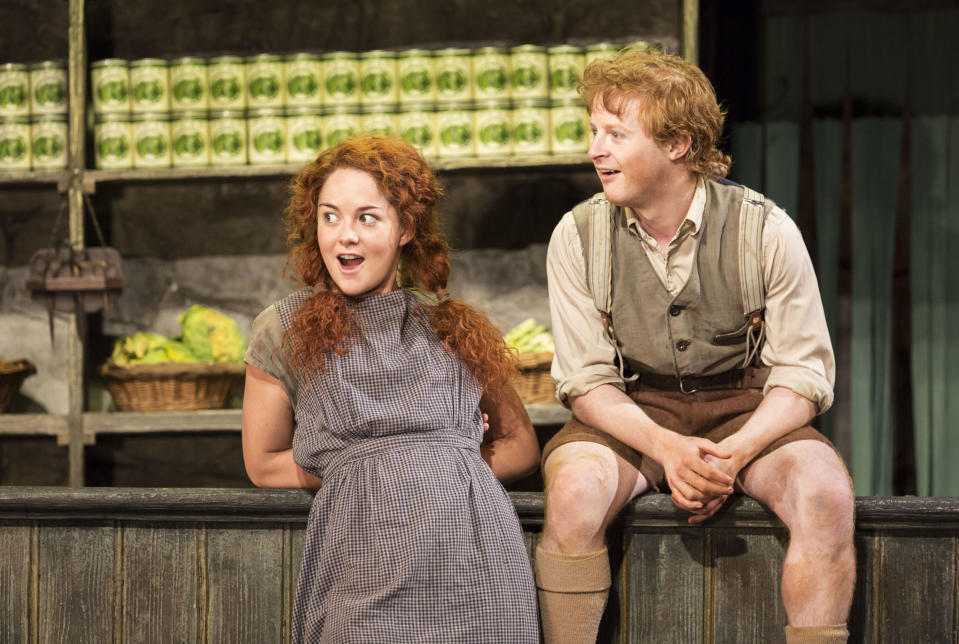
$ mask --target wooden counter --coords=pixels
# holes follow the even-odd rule
[[[303,490],[63,488],[0,487],[0,642],[288,642],[292,596],[311,493]],[[630,503],[610,533],[615,583],[601,634],[603,642],[780,642],[785,618],[779,596],[779,579],[787,535],[775,517],[754,501],[737,496],[717,518],[704,526],[688,526],[666,496],[653,494]],[[959,531],[959,498],[858,498],[857,503],[858,584],[850,624],[851,642],[954,642],[957,638],[957,535]],[[542,494],[515,492],[511,495],[531,548],[542,523]]]

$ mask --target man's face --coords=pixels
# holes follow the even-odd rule
[[[620,117],[607,111],[597,97],[592,106],[590,123],[593,139],[588,154],[595,167],[607,199],[615,205],[631,208],[638,211],[648,207],[655,201],[664,189],[668,174],[676,171],[675,164],[666,148],[647,136],[638,119],[640,105],[638,99],[627,101]]]

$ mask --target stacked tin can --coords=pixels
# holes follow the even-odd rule
[[[314,159],[320,151],[358,133],[398,135],[417,146],[428,158],[498,157],[512,155],[580,154],[588,149],[588,118],[575,89],[587,60],[614,54],[620,46],[601,42],[588,47],[525,45],[388,51],[266,54],[244,57],[226,55],[208,59],[187,57],[173,59],[103,60],[92,64],[97,168],[300,163]]]
[[[129,62],[123,59],[112,58],[96,61],[91,65],[91,91],[94,113],[94,152],[96,168],[105,169],[126,169],[134,167],[136,156],[140,167],[166,167],[170,165],[170,141],[169,128],[170,86],[166,60],[152,58]],[[134,134],[134,121],[136,121],[140,142]]]
[[[48,170],[65,169],[68,163],[67,116],[67,75],[65,63],[57,61],[44,61],[32,64],[14,63],[0,63],[0,171]]]
[[[96,167],[104,169],[185,167],[205,166],[213,163],[246,164],[245,81],[243,60],[239,59],[239,77],[217,83],[217,95],[228,108],[233,108],[234,123],[241,136],[239,147],[230,135],[220,141],[224,154],[218,155],[214,152],[212,129],[218,114],[212,111],[217,103],[210,80],[209,60],[193,56],[185,56],[172,59],[147,58],[130,61],[111,59],[96,61],[91,65],[91,88],[94,110],[94,138]]]
[[[585,55],[582,48],[564,45],[549,48],[550,122],[550,149],[553,154],[569,154],[585,152],[589,146],[589,123],[586,109],[577,92],[577,87],[585,66]]]

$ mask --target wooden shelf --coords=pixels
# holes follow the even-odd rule
[[[167,432],[239,432],[241,427],[241,410],[237,409],[218,410],[144,412],[84,413],[82,417],[85,443],[92,444],[96,436],[102,434],[123,434],[128,435]],[[61,444],[66,444],[69,429],[66,416],[51,414],[0,414],[0,435],[37,436],[56,436]],[[561,425],[570,420],[571,412],[558,403],[539,403],[525,406],[534,426]]]
[[[49,170],[47,171],[4,171],[0,172],[0,185],[5,187],[28,186],[34,186],[38,187],[50,185],[56,185],[59,192],[66,192],[69,185],[71,175],[68,170]]]
[[[202,432],[235,432],[241,429],[241,410],[237,409],[220,410],[173,411],[155,412],[84,413],[83,418],[84,434],[140,434],[144,433],[193,431]]]
[[[145,412],[87,413],[83,415],[84,432],[88,434],[105,434],[114,433],[131,434],[190,431],[203,432],[222,432],[239,431],[241,426],[241,410],[237,409],[216,410]],[[540,403],[525,405],[533,425],[557,425],[566,423],[571,416],[570,411],[558,403]]]
[[[68,422],[66,416],[53,414],[0,414],[0,435],[9,435],[32,436],[42,435],[55,436],[65,436],[68,432]]]
[[[534,426],[553,425],[563,425],[571,419],[572,415],[569,409],[557,402],[553,403],[543,403],[527,404],[526,409]]]
[[[305,164],[262,165],[212,166],[189,168],[128,169],[120,170],[86,170],[83,175],[84,191],[94,193],[98,183],[131,183],[165,181],[233,180],[237,179],[287,177],[295,175]],[[535,169],[568,168],[580,166],[585,169],[592,166],[585,154],[507,157],[473,157],[458,159],[439,159],[431,161],[431,166],[438,172],[515,169],[524,168]]]
[[[86,195],[95,194],[98,184],[119,187],[169,183],[258,181],[265,183],[285,183],[302,168],[301,162],[262,167],[254,165],[155,169],[105,170],[83,167],[89,155],[89,52],[100,55],[105,45],[120,56],[137,57],[135,51],[171,53],[190,43],[169,38],[169,31],[177,28],[176,13],[171,21],[126,23],[132,14],[99,8],[88,9],[91,0],[68,0],[65,4],[68,22],[47,15],[43,25],[59,31],[67,27],[68,123],[69,170],[0,172],[0,189],[56,191],[64,199],[69,211],[69,242],[77,248],[85,247]],[[84,444],[92,444],[98,434],[140,434],[150,432],[237,432],[241,426],[239,410],[188,412],[106,414],[83,412],[85,333],[71,335],[67,338],[69,405],[67,414],[0,414],[0,436],[55,436],[60,444],[68,444],[69,485],[80,487],[85,484]],[[695,62],[699,4],[688,0],[666,1],[649,13],[650,19],[633,20],[639,14],[628,7],[611,19],[617,39],[647,34],[681,46],[683,55]],[[593,171],[585,151],[577,154],[430,159],[436,173],[487,174],[486,181],[495,182],[508,173],[584,173]],[[468,16],[457,17],[455,28],[468,45],[488,40],[490,34],[515,42],[533,42],[543,34],[538,20],[507,25],[497,18],[498,9],[483,13],[493,19],[485,21],[486,35],[478,39]],[[361,17],[360,39],[348,31],[338,41],[340,48],[357,47],[365,52],[383,45],[379,19]],[[546,427],[564,424],[572,415],[557,403],[527,406],[533,425]],[[436,35],[429,29],[410,29],[396,41],[429,45]],[[590,42],[608,37],[607,22],[589,23],[578,37]],[[281,28],[261,44],[267,51],[287,46],[288,32]],[[209,52],[231,48],[236,31],[206,42]],[[412,21],[405,16],[387,19],[415,25],[429,7],[412,3]],[[123,16],[122,38],[105,35],[118,16]],[[305,34],[328,23],[324,15],[306,25]],[[235,20],[229,14],[214,11],[213,23]],[[566,33],[565,13],[552,25]],[[27,24],[24,20],[14,21],[14,28]],[[515,30],[498,31],[505,26],[517,26]],[[343,17],[336,9],[329,15]],[[88,53],[88,40],[94,41]]]

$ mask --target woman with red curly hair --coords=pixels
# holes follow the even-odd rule
[[[515,366],[499,332],[489,321],[445,292],[450,267],[434,209],[441,192],[425,159],[408,143],[387,137],[354,138],[320,154],[292,183],[293,195],[287,213],[290,266],[306,287],[270,306],[255,320],[249,351],[242,427],[244,462],[252,482],[264,487],[318,487],[308,520],[293,613],[293,642],[539,642],[535,588],[516,513],[499,481],[513,479],[535,470],[540,453],[528,416],[509,382]]]

